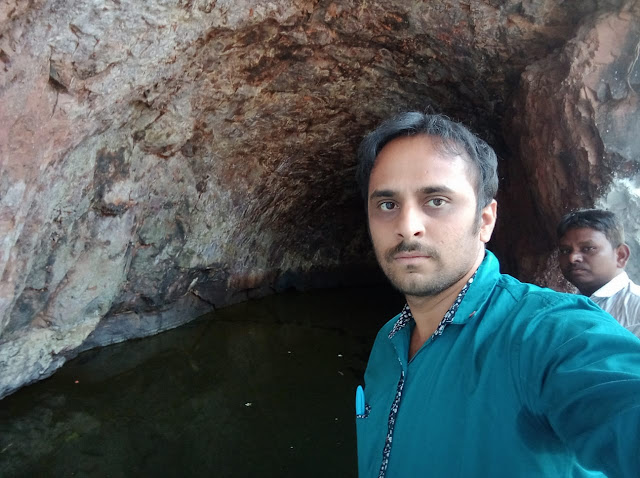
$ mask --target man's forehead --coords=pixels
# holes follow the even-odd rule
[[[453,149],[444,145],[441,138],[421,134],[417,135],[398,137],[389,142],[380,150],[375,159],[373,169],[377,168],[382,161],[388,165],[396,160],[411,158],[412,162],[419,164],[425,162],[438,161],[444,165],[451,163],[459,162],[465,165],[470,165],[471,161],[463,149]]]
[[[596,229],[588,227],[574,227],[568,229],[560,239],[560,243],[567,243],[573,240],[581,243],[592,242],[597,242],[603,240],[608,240],[605,233]]]
[[[434,142],[432,137],[424,135],[397,138],[385,146],[376,159],[369,181],[367,203],[385,197],[391,199],[413,197],[437,194],[444,194],[451,197],[472,197],[477,204],[477,180],[470,166],[470,161],[452,152],[443,153],[438,141]]]
[[[460,157],[466,161],[471,161],[464,147],[456,142],[437,136],[424,133],[419,133],[413,135],[399,136],[392,139],[385,144],[378,152],[377,156],[381,155],[385,149],[393,148],[399,144],[408,142],[421,143],[426,150],[431,150],[441,156],[451,158]]]
[[[375,171],[383,158],[387,164],[394,160],[399,151],[404,151],[411,149],[413,153],[412,159],[417,163],[423,163],[437,161],[439,160],[441,165],[445,167],[449,163],[458,163],[463,166],[466,179],[475,186],[478,180],[479,171],[476,166],[470,158],[463,146],[440,137],[420,133],[415,135],[397,137],[385,144],[376,157],[372,170]]]

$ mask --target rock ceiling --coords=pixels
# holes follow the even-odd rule
[[[552,256],[554,223],[571,207],[600,205],[616,208],[625,219],[638,258],[638,182],[640,61],[640,8],[635,1],[458,1],[151,0],[142,3],[131,0],[5,0],[0,7],[0,338],[0,397],[54,370],[80,350],[167,329],[214,308],[289,287],[358,283],[370,279],[373,261],[354,180],[354,150],[363,134],[388,115],[406,108],[442,112],[467,124],[499,151],[501,176],[500,218],[493,246],[507,269],[522,278],[560,287]]]

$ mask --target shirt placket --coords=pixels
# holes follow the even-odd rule
[[[397,357],[401,367],[401,371],[394,399],[392,403],[389,415],[387,433],[383,450],[381,465],[378,478],[385,478],[388,466],[392,445],[395,426],[400,405],[406,377],[406,370],[405,365],[401,359],[399,350],[396,346]],[[430,343],[443,333],[447,325],[452,322],[456,312],[469,287],[475,278],[475,273],[465,285],[450,308],[445,315],[432,335],[426,343]],[[389,334],[388,338],[392,340],[397,333],[404,329],[414,320],[408,305],[406,303],[400,315]],[[402,351],[408,355],[408,351]]]

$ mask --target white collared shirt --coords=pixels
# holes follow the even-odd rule
[[[631,281],[626,272],[623,271],[591,295],[590,299],[611,315],[623,326],[640,338],[640,286]]]

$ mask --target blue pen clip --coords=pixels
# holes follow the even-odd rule
[[[357,388],[356,393],[355,407],[357,416],[361,416],[365,414],[365,397],[363,388],[359,385]]]

